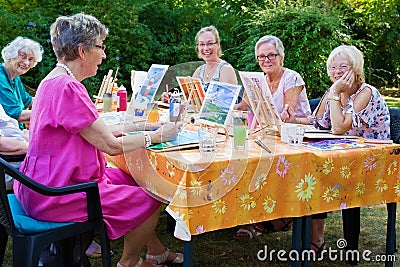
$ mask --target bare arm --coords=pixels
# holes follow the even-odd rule
[[[24,123],[29,123],[30,119],[31,111],[29,110],[22,110],[21,114],[20,115],[17,119],[19,122]]]
[[[18,140],[11,137],[7,137],[1,136],[0,139],[0,154],[9,155],[19,155],[26,154],[26,153],[28,149],[28,142]]]
[[[143,134],[138,134],[126,136],[121,136],[117,137],[109,130],[100,117],[90,125],[84,129],[80,132],[81,136],[90,143],[101,151],[110,155],[117,155],[121,154],[125,151],[128,152],[136,149],[145,146],[145,138]],[[155,131],[148,132],[150,136],[153,143],[159,143],[163,141],[166,141],[175,139],[179,130],[180,125],[170,124],[166,124],[161,127]]]
[[[296,86],[294,87],[289,89],[285,92],[284,97],[284,107],[281,114],[280,114],[282,121],[287,122],[291,120],[290,114],[288,113],[288,109],[293,109],[291,110],[295,111],[297,106],[299,96],[304,87],[305,86]]]
[[[238,83],[235,71],[232,66],[228,65],[223,65],[220,72],[220,82],[223,82],[233,84],[238,84]]]
[[[346,132],[351,129],[352,125],[352,118],[351,114],[343,114],[342,110],[342,106],[346,107],[349,96],[348,93],[350,89],[355,87],[354,80],[355,82],[355,77],[353,71],[351,70],[344,74],[341,78],[334,82],[330,89],[329,98],[331,99],[339,96],[339,101],[335,100],[330,100],[330,115],[332,126],[332,134],[342,134]],[[372,92],[368,87],[358,94],[353,103],[353,108],[356,113],[366,108],[371,98]]]
[[[199,66],[195,71],[192,76],[192,77],[197,78],[199,78],[200,68],[202,66]]]

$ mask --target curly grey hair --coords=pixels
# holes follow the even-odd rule
[[[21,51],[27,53],[33,53],[35,60],[34,64],[31,66],[34,67],[38,64],[37,63],[42,61],[43,49],[43,47],[37,42],[28,38],[18,36],[10,43],[2,49],[2,57],[5,62],[18,57],[18,52]]]
[[[90,49],[94,48],[98,39],[104,40],[108,34],[108,28],[93,16],[82,13],[79,13],[72,16],[59,16],[51,26],[50,30],[51,40],[54,52],[58,60],[71,61],[75,60],[78,55],[78,47],[82,46],[90,50]]]

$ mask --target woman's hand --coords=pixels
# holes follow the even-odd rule
[[[170,92],[164,92],[161,97],[161,101],[164,103],[169,103],[170,97],[171,99],[172,93]]]
[[[289,105],[290,104],[285,104],[281,114],[280,114],[282,121],[286,123],[286,122],[293,123],[297,123],[296,119],[295,112]]]
[[[337,96],[341,93],[346,92],[353,87],[355,79],[354,71],[353,70],[349,70],[341,77],[337,80],[335,81],[331,87],[330,93],[330,97],[335,96]]]
[[[176,139],[179,132],[182,126],[181,124],[167,123],[166,123],[159,128],[155,131],[148,133],[151,135],[152,143],[160,143]]]

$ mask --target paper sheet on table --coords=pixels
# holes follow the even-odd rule
[[[167,206],[166,211],[175,219],[176,223],[176,224],[174,232],[174,236],[179,239],[185,241],[190,241],[191,239],[191,235],[189,230],[185,222],[180,218],[178,214],[173,211],[168,207]]]

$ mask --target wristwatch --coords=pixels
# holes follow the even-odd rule
[[[327,99],[329,100],[340,101],[340,96],[332,96]]]
[[[143,135],[144,133],[145,143],[145,147],[148,148],[152,143],[151,138],[149,134],[149,133],[144,132]]]

